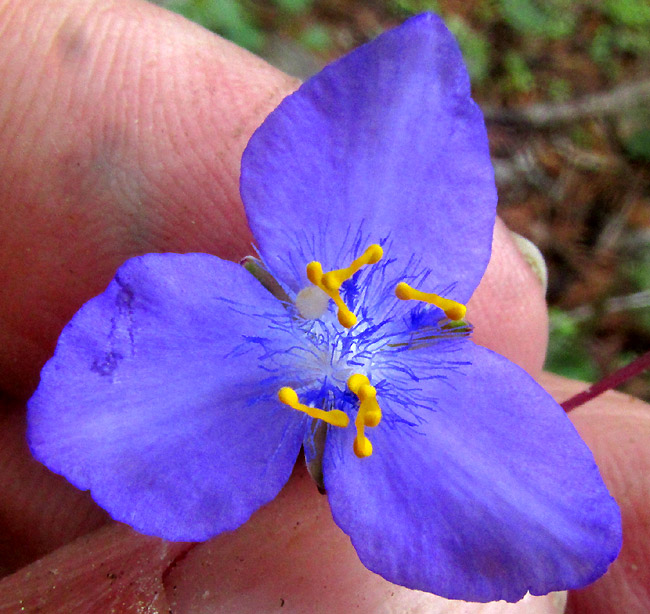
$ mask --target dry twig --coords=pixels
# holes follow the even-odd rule
[[[525,108],[515,109],[488,107],[482,108],[487,121],[508,124],[525,124],[538,128],[567,123],[590,117],[598,117],[619,114],[630,108],[638,106],[650,100],[650,80],[645,80],[637,83],[622,85],[610,91],[587,96],[581,99],[560,104],[544,103],[533,104]]]

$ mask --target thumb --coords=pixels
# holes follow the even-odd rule
[[[78,540],[25,568],[19,572],[0,581],[0,614],[13,614],[17,612],[59,614],[83,613],[88,614],[158,612],[171,611],[163,587],[163,573],[191,548],[191,544],[166,542],[160,539],[138,535],[124,525],[114,524]]]
[[[289,614],[309,612],[314,614],[402,612],[419,612],[453,614],[554,614],[563,610],[564,594],[553,594],[542,597],[528,596],[518,603],[495,602],[484,604],[448,600],[434,595],[392,584],[365,568],[360,561],[349,539],[334,523],[326,496],[318,496],[312,480],[303,467],[295,470],[289,482],[275,500],[255,513],[247,523],[234,532],[225,533],[207,543],[198,545],[170,571],[166,583],[172,609],[179,614],[208,614],[214,612],[263,613],[280,611]]]
[[[0,63],[0,244],[0,306],[0,387],[12,395],[28,396],[37,382],[40,368],[51,353],[60,330],[84,301],[103,290],[120,264],[133,255],[155,251],[200,251],[235,259],[249,253],[252,240],[238,194],[239,162],[247,139],[263,118],[295,85],[294,81],[252,55],[172,13],[138,0],[13,0],[0,8],[0,57],[12,59]]]
[[[578,591],[572,591],[569,597],[569,611],[575,613],[606,614],[612,612],[650,612],[650,456],[650,406],[635,398],[615,392],[609,392],[572,411],[569,415],[580,433],[593,452],[604,479],[621,510],[623,525],[623,546],[618,558],[613,562],[606,574],[594,583]],[[585,389],[585,384],[546,374],[542,382],[558,400],[565,400]]]

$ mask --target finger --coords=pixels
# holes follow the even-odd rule
[[[78,0],[12,1],[0,15],[0,54],[13,60],[0,66],[0,126],[0,150],[5,152],[0,167],[0,268],[3,272],[0,307],[0,342],[5,350],[0,361],[0,386],[13,395],[29,396],[37,381],[40,367],[51,354],[61,328],[86,299],[102,291],[120,264],[132,255],[153,251],[203,251],[234,259],[250,252],[251,239],[238,193],[240,155],[253,130],[297,83],[248,53],[166,11],[140,1]],[[494,347],[534,372],[541,362],[546,328],[542,298],[525,264],[502,231],[497,231],[492,264],[471,308],[478,342]]]
[[[45,612],[52,614],[84,613],[89,614],[156,612],[169,612],[169,605],[162,583],[162,574],[191,548],[191,544],[166,542],[160,539],[138,535],[124,525],[113,524],[88,536],[83,537],[15,574],[0,581],[0,613],[4,614]]]
[[[15,395],[27,396],[37,380],[40,367],[49,356],[61,328],[83,301],[102,290],[119,266],[128,256],[153,250],[204,251],[235,258],[249,252],[251,240],[238,196],[239,158],[249,136],[262,119],[296,83],[248,53],[170,13],[146,3],[72,0],[19,1],[0,4],[0,55],[13,59],[0,65],[0,282],[0,386]],[[105,522],[107,516],[84,494],[33,461],[24,443],[23,406],[13,405],[1,432],[0,482],[4,493],[1,504],[4,571],[13,570]]]
[[[216,612],[261,613],[274,612],[327,614],[341,612],[408,612],[484,614],[513,613],[557,613],[563,596],[529,597],[517,604],[496,603],[476,604],[449,600],[392,584],[362,566],[348,538],[333,522],[326,497],[318,494],[310,477],[304,469],[297,469],[286,487],[272,503],[259,510],[244,526],[197,547],[168,574],[166,583],[171,609],[179,614],[198,614]]]
[[[468,319],[474,326],[474,341],[503,355],[521,366],[534,376],[541,373],[546,351],[548,336],[548,317],[543,288],[537,276],[530,267],[512,239],[510,233],[501,220],[497,219],[494,235],[492,254],[486,273],[468,305]]]
[[[611,391],[574,410],[569,414],[579,432],[593,452],[606,484],[621,508],[623,523],[623,547],[618,558],[603,577],[587,588],[572,593],[569,598],[570,612],[597,614],[615,612],[650,612],[650,476],[650,406],[632,397]],[[585,388],[584,384],[545,374],[543,382],[558,400],[565,400]]]
[[[300,543],[306,533],[295,526],[296,517],[281,517],[288,522],[271,547],[255,549],[247,540],[254,539],[260,545],[259,535],[254,531],[242,540],[219,546],[214,542],[204,546],[201,556],[192,557],[192,544],[166,542],[159,539],[139,535],[123,525],[114,524],[79,539],[0,582],[0,613],[46,611],[50,614],[125,612],[155,612],[172,611],[182,614],[212,613],[217,611],[262,614],[273,612],[331,614],[338,612],[418,611],[472,614],[555,614],[562,611],[562,597],[526,598],[518,604],[470,604],[443,600],[434,596],[392,585],[343,557],[340,561],[335,558],[342,538],[319,524],[321,510],[317,508],[302,518],[317,538],[308,544]],[[304,550],[307,545],[318,545],[323,552],[324,566],[320,566],[314,551]],[[305,564],[304,573],[298,572],[290,554],[300,554],[300,562]],[[276,524],[277,519],[270,517],[257,530]],[[265,564],[270,576],[263,575],[255,564]],[[297,479],[292,483],[297,484],[307,480]],[[292,490],[281,496],[293,496]]]
[[[132,255],[155,251],[203,251],[234,259],[249,253],[251,240],[238,194],[239,158],[250,135],[268,112],[296,85],[294,81],[248,53],[173,14],[145,2],[102,0],[9,1],[0,15],[0,56],[13,59],[0,65],[0,151],[4,152],[0,165],[0,269],[3,273],[0,342],[4,350],[0,370],[0,384],[11,394],[27,396],[35,386],[40,368],[50,354],[61,328],[85,300],[103,290],[119,265]]]
[[[0,505],[0,577],[12,572],[80,536],[103,525],[109,520],[108,515],[95,505],[88,494],[76,489],[60,476],[54,474],[32,458],[25,440],[25,414],[23,404],[5,401],[0,403]]]

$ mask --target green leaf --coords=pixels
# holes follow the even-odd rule
[[[176,0],[168,5],[169,9],[181,14],[186,17],[221,35],[239,45],[253,51],[258,51],[263,47],[265,40],[265,35],[255,22],[252,12],[241,3],[235,0]]]
[[[282,11],[295,15],[305,13],[309,11],[312,8],[313,0],[273,0],[273,3]]]
[[[508,86],[512,91],[525,93],[531,91],[535,86],[535,81],[534,76],[522,55],[512,50],[507,52],[504,58],[504,65],[508,78]]]
[[[320,24],[314,24],[303,31],[300,35],[300,42],[307,48],[317,51],[323,51],[331,47],[332,41],[329,30],[324,26]]]
[[[572,95],[572,85],[570,81],[562,78],[554,78],[549,82],[548,89],[548,93],[551,100],[558,102],[565,102],[571,99]]]
[[[650,161],[650,128],[643,128],[632,134],[625,144],[625,148],[630,158],[645,161]]]
[[[548,351],[545,365],[545,369],[563,376],[584,381],[595,381],[598,377],[598,371],[593,361],[586,350],[585,340],[578,322],[568,313],[557,308],[551,308],[549,312],[550,322],[550,334]]]
[[[630,27],[639,28],[650,26],[650,3],[646,0],[603,0],[602,7],[602,12],[608,16],[614,23]],[[649,33],[645,32],[646,36]]]
[[[554,39],[565,38],[569,36],[574,32],[577,20],[577,14],[573,0],[500,0],[502,14],[507,23],[522,34]]]
[[[398,14],[409,16],[425,12],[433,12],[439,15],[440,11],[439,3],[435,0],[390,0],[390,7],[392,11]]]
[[[485,80],[489,76],[490,60],[490,44],[482,33],[473,30],[460,16],[452,15],[446,20],[446,24],[450,30],[455,36],[461,49],[471,79],[473,83],[479,83]]]

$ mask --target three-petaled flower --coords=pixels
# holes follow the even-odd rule
[[[29,407],[29,441],[35,457],[91,494],[113,517],[143,532],[174,540],[204,540],[242,525],[256,509],[275,497],[288,478],[302,446],[312,474],[325,486],[335,521],[350,538],[364,565],[393,582],[448,597],[478,601],[519,599],[528,591],[535,595],[585,585],[603,573],[620,548],[620,517],[590,454],[560,407],[519,367],[471,341],[463,306],[483,275],[490,253],[496,197],[482,114],[470,98],[468,78],[456,43],[437,17],[424,14],[333,63],[282,102],[251,138],[242,160],[241,192],[262,265],[249,260],[248,268],[205,254],[149,254],[126,261],[104,293],[85,304],[64,330]]]

